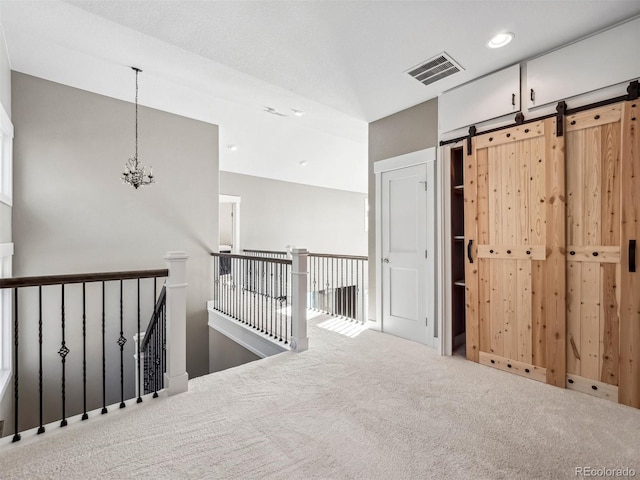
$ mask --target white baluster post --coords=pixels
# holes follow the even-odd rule
[[[164,375],[164,387],[169,396],[188,391],[188,375],[186,369],[186,262],[188,255],[184,252],[168,252],[165,258],[169,272],[166,284],[166,371]]]
[[[309,340],[307,334],[307,270],[308,250],[295,248],[292,251],[292,335],[290,341],[291,351],[300,352],[308,350],[309,344]]]

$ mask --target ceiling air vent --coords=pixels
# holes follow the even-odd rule
[[[412,68],[406,72],[411,76],[425,85],[428,85],[458,72],[465,70],[460,65],[444,52]]]

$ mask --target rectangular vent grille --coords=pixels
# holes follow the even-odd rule
[[[460,65],[444,52],[412,68],[406,72],[411,76],[425,85],[429,85],[437,81],[461,71],[464,70]]]

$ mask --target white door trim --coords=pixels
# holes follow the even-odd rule
[[[447,192],[451,192],[451,172],[450,157],[452,147],[461,145],[457,143],[452,145],[448,145],[440,148],[440,161],[438,179],[441,195],[441,201],[438,210],[440,228],[438,238],[440,245],[438,276],[440,280],[438,290],[439,307],[438,314],[440,338],[439,351],[440,355],[452,355],[453,350],[452,325],[453,319],[451,309],[452,287],[451,268],[447,268],[451,263],[451,201],[450,196]]]
[[[382,330],[382,220],[382,173],[394,170],[436,161],[436,147],[426,149],[378,161],[374,163],[375,185],[375,200],[376,204],[375,211],[375,248],[376,296],[376,316],[375,320],[369,319],[368,323],[369,328],[379,331]],[[436,306],[435,311],[438,312],[439,308],[437,296],[436,297]],[[440,354],[441,352],[441,342],[436,342]],[[440,280],[440,275],[437,275],[437,279]],[[437,205],[435,205],[435,211],[437,212]],[[436,255],[435,250],[431,255]],[[438,248],[437,241],[436,242],[436,249]],[[438,318],[439,326],[441,322]]]
[[[240,243],[240,211],[241,197],[237,196],[220,194],[219,197],[219,203],[232,203],[232,213],[233,217],[232,228],[232,253],[237,254],[241,254]]]
[[[374,173],[376,176],[381,173],[425,163],[436,160],[436,147],[425,149],[378,161],[374,163]]]

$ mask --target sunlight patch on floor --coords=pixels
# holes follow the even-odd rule
[[[367,329],[367,326],[355,321],[339,318],[331,318],[318,324],[318,326],[327,330],[352,338],[354,338]]]

